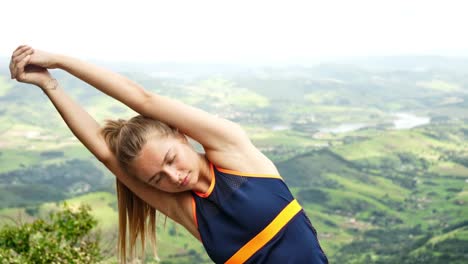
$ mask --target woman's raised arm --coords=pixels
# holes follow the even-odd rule
[[[183,221],[178,212],[173,209],[177,203],[175,195],[157,190],[133,177],[130,176],[121,169],[114,154],[109,149],[100,132],[101,127],[93,117],[86,111],[81,106],[65,93],[63,89],[57,83],[54,89],[50,89],[42,87],[45,93],[49,98],[67,125],[73,133],[94,156],[99,160],[125,185],[143,200],[152,206],[177,222]]]
[[[177,208],[178,199],[172,194],[162,192],[126,174],[119,166],[115,157],[108,147],[100,132],[100,126],[89,113],[69,96],[65,92],[58,83],[51,75],[46,68],[35,65],[28,65],[32,57],[31,49],[26,46],[18,48],[13,55],[10,65],[11,76],[21,82],[33,84],[39,86],[48,97],[65,122],[72,132],[94,156],[98,159],[125,185],[142,199],[155,208],[178,222],[187,221],[181,217],[181,213],[172,208]]]
[[[100,126],[87,112],[70,98],[58,84],[46,68],[36,65],[30,64],[33,52],[33,49],[27,46],[21,46],[13,53],[10,65],[11,77],[16,79],[20,82],[33,84],[41,88],[49,98],[67,125],[75,136],[83,143],[85,147],[99,159],[107,155],[108,149],[106,144],[99,132]]]
[[[49,67],[52,68],[57,67],[66,71],[126,105],[144,116],[156,119],[175,127],[200,143],[207,149],[228,151],[233,148],[237,149],[244,146],[250,146],[250,141],[242,128],[238,125],[225,119],[220,118],[201,110],[187,105],[175,100],[149,92],[136,83],[123,76],[92,64],[70,57],[62,55],[50,56]],[[39,57],[47,53],[35,50]]]

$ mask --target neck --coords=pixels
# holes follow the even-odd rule
[[[211,182],[210,167],[209,162],[205,155],[205,154],[200,153],[198,154],[199,160],[199,169],[198,176],[199,174],[198,180],[193,189],[194,191],[202,193],[206,193],[208,190],[210,186]]]

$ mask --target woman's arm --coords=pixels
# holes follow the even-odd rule
[[[210,161],[225,168],[237,170],[250,171],[258,173],[270,173],[277,174],[277,170],[273,163],[254,146],[243,129],[237,124],[225,119],[217,117],[202,110],[172,99],[147,91],[141,86],[125,77],[100,67],[71,57],[60,55],[54,55],[54,66],[63,69],[105,93],[127,105],[135,111],[143,115],[163,122],[177,128],[182,132],[202,144]]]
[[[87,112],[70,98],[58,84],[58,82],[54,79],[46,68],[37,65],[29,64],[34,50],[30,47],[22,45],[18,47],[13,53],[10,63],[11,78],[24,83],[33,84],[41,88],[51,101],[67,125],[73,133],[84,145],[84,146],[100,160],[108,154],[107,146],[99,132],[100,126]]]
[[[246,134],[240,126],[225,119],[219,118],[204,111],[187,105],[175,100],[149,92],[136,83],[123,76],[89,63],[71,57],[60,55],[54,55],[51,63],[51,67],[58,67],[68,72],[110,96],[120,101],[142,115],[162,121],[178,129],[203,145],[207,150],[221,150],[225,151],[233,148],[237,149],[244,146],[250,146],[250,141]]]
[[[16,78],[18,81],[38,85],[48,97],[67,125],[73,133],[97,159],[101,161],[113,174],[131,190],[142,199],[155,208],[176,221],[181,222],[181,213],[176,211],[178,199],[175,195],[160,191],[124,173],[119,167],[116,159],[108,147],[100,133],[100,126],[83,108],[64,92],[58,83],[45,68],[29,65],[30,54],[28,48],[22,48],[16,55],[14,54],[10,65],[10,69],[12,73],[12,78]]]
[[[48,97],[66,124],[72,132],[95,157],[102,162],[109,154],[108,148],[100,132],[100,125],[79,105],[67,95],[54,78],[46,84],[42,84],[40,87]]]

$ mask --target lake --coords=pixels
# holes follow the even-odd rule
[[[400,130],[409,129],[423,125],[429,124],[431,119],[428,117],[420,117],[413,114],[407,113],[394,113],[389,115],[393,118],[392,123],[394,124],[393,129]],[[363,128],[375,126],[374,124],[370,125],[371,124],[359,123],[343,123],[336,127],[332,127],[320,128],[319,131],[325,133],[336,133],[334,134],[345,133],[355,131]]]
[[[393,120],[394,128],[398,130],[409,129],[419,126],[425,125],[430,123],[430,117],[419,117],[413,114],[405,113],[396,113],[391,116],[397,117],[395,118],[397,119]]]

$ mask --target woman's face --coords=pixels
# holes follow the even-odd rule
[[[172,193],[185,191],[193,189],[198,180],[199,174],[199,162],[198,153],[196,153],[189,143],[171,136],[166,137],[153,137],[149,139],[142,149],[139,156],[133,161],[131,167],[139,179],[148,184],[160,190]]]

